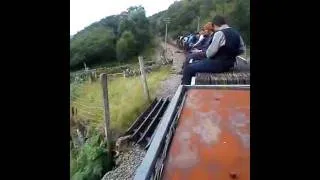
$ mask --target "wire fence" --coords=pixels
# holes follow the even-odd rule
[[[101,99],[102,92],[100,88],[97,88],[85,82],[86,83],[75,83],[71,84],[70,89],[70,107],[76,109],[77,113],[77,121],[81,121],[85,122],[92,121],[98,121],[103,120],[103,110],[104,110],[103,106],[102,97]],[[95,96],[89,97],[86,96],[86,91],[91,91],[89,90],[94,90],[95,92]]]
[[[106,111],[105,115],[105,102],[109,101],[107,97],[103,97],[107,85],[100,80],[100,74],[103,73],[108,75],[108,81],[114,81],[115,77],[123,76],[124,78],[132,76],[143,76],[140,69],[141,64],[133,69],[126,69],[121,73],[117,73],[109,74],[102,71],[98,73],[97,69],[79,71],[76,73],[70,73],[70,108],[71,112],[70,125],[72,139],[83,139],[80,137],[88,137],[92,132],[88,133],[88,129],[109,132],[105,128],[111,124],[114,128],[110,131],[114,131],[118,130],[127,123],[127,122],[122,119],[129,119],[134,118],[136,111],[140,108],[135,107],[131,110],[123,109],[121,103],[126,101],[124,97],[128,96],[126,93],[130,94],[131,90],[123,91],[123,89],[127,89],[126,85],[118,87],[116,83],[113,83],[114,87],[110,89],[109,93],[111,93],[110,97],[114,99],[117,103],[119,98],[120,105],[118,104],[109,105],[113,112],[113,117],[111,117],[110,112]],[[147,62],[148,66],[142,66],[144,70],[143,73],[148,73],[161,67],[161,64],[155,64],[152,62]],[[114,118],[113,124],[108,122],[110,122],[109,118]],[[141,106],[144,104],[139,101],[137,106]],[[118,88],[122,94],[118,96]],[[133,81],[129,80],[128,82],[136,82],[132,79]],[[146,85],[146,81],[142,83]],[[115,99],[115,94],[118,98]],[[79,136],[79,131],[81,131]]]

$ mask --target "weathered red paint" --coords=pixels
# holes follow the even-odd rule
[[[162,179],[183,180],[193,179],[198,180],[222,180],[241,179],[246,180],[250,179],[250,90],[234,90],[200,89],[191,89],[187,91],[187,96],[182,110],[177,129],[176,129],[168,154]]]

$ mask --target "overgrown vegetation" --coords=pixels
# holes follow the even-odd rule
[[[121,132],[127,128],[130,124],[148,104],[147,100],[144,97],[141,81],[140,77],[135,77],[125,78],[121,77],[108,82],[109,100],[110,104],[111,122],[111,128]],[[98,81],[91,84],[84,82],[86,83],[75,85],[71,84],[71,96],[72,102],[71,106],[77,107],[79,116],[84,118],[89,116],[90,120],[90,126],[97,128],[101,127],[103,124],[102,94],[101,89],[101,85]],[[170,68],[161,68],[159,71],[151,73],[147,75],[147,81],[151,96],[154,98],[155,96],[155,92],[159,86],[159,82],[163,80],[167,77],[170,72]],[[83,104],[90,108],[83,107]],[[90,110],[90,114],[88,114],[87,110]]]
[[[87,125],[89,129],[93,129],[90,136],[82,147],[77,149],[77,148],[72,147],[71,157],[71,179],[78,180],[90,180],[101,179],[104,174],[112,167],[112,160],[107,158],[108,154],[106,146],[103,142],[102,135],[104,123],[103,119],[102,98],[101,86],[98,81],[91,84],[87,82],[79,84],[71,84],[70,90],[71,96],[71,106],[77,107],[79,119],[76,119]],[[120,133],[125,131],[138,116],[150,103],[144,98],[144,95],[140,77],[135,77],[125,78],[121,77],[108,82],[108,86],[111,118],[110,124],[112,129],[113,137]],[[170,72],[170,68],[166,67],[162,67],[159,71],[151,73],[147,75],[147,81],[152,98],[155,98],[155,91],[159,88],[160,82],[168,76]]]
[[[103,137],[97,133],[86,141],[84,145],[78,149],[72,149],[71,153],[71,157],[70,161],[71,165],[70,173],[71,175],[70,180],[100,180],[106,172],[112,169],[113,164],[112,159],[109,158],[106,145],[103,140]]]

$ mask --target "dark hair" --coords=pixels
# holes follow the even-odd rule
[[[222,25],[226,24],[224,17],[220,16],[221,15],[217,15],[213,18],[212,23],[218,26],[222,26]]]

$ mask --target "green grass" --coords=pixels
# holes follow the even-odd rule
[[[110,106],[111,122],[110,120],[111,129],[118,132],[122,132],[127,129],[130,125],[147,106],[149,103],[144,97],[143,88],[140,77],[136,77],[126,78],[121,77],[108,81],[108,90]],[[100,129],[103,128],[103,122],[102,95],[101,86],[99,81],[91,84],[87,83],[80,85],[71,85],[71,97],[72,101],[71,105],[78,108],[78,114],[89,126]],[[159,88],[160,82],[168,76],[171,68],[165,67],[158,71],[147,74],[147,82],[152,100],[155,96],[155,91]]]
[[[81,148],[71,148],[70,170],[71,180],[84,180],[89,179],[96,180],[101,179],[106,172],[112,168],[112,160],[108,158],[107,147],[105,143],[102,143],[104,135],[102,130],[104,126],[102,103],[102,92],[100,83],[98,81],[91,84],[87,82],[80,84],[71,84],[70,90],[71,96],[71,106],[77,107],[79,120],[85,122],[88,127],[93,130],[89,138]],[[140,77],[125,78],[121,77],[108,81],[108,93],[111,118],[110,123],[114,139],[116,134],[124,132],[143,110],[145,110],[149,103],[144,97],[144,94]],[[147,81],[152,99],[155,98],[155,92],[159,87],[161,81],[166,79],[170,72],[170,67],[164,67],[157,71],[147,74]]]
[[[246,58],[250,58],[250,47],[247,47],[246,50]]]
[[[84,145],[78,148],[71,146],[70,170],[71,180],[96,180],[101,179],[106,172],[112,169],[113,161],[108,158],[107,146],[104,141],[104,135],[103,130],[104,126],[102,96],[102,89],[99,81],[90,84],[87,82],[79,82],[70,83],[71,106],[77,108],[78,115],[76,120],[84,122],[87,127],[90,131],[89,136]],[[110,123],[113,136],[113,140],[121,133],[125,131],[131,124],[150,103],[145,99],[140,76],[127,78],[120,77],[111,79],[108,79],[108,93],[111,118]],[[159,87],[161,81],[166,79],[170,73],[170,67],[163,67],[157,71],[147,74],[147,81],[151,98],[155,98],[155,93]],[[130,60],[123,63],[122,65],[130,66],[131,69],[139,69],[138,58],[135,57]],[[119,71],[119,63],[115,62],[103,64],[98,67],[104,66],[111,67],[113,68],[106,71],[113,71],[108,73],[113,73]],[[146,63],[154,52],[155,50],[153,46],[149,46],[145,51],[140,54],[146,57],[145,62]],[[89,68],[94,68],[94,66]]]

